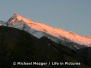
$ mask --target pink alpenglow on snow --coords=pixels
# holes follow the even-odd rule
[[[27,18],[25,18],[17,14],[15,14],[11,16],[12,20],[10,20],[10,23],[16,23],[13,21],[17,19],[18,21],[22,21],[21,20],[27,25],[31,28],[35,30],[45,32],[51,35],[57,37],[61,37],[59,38],[64,37],[71,40],[71,41],[81,44],[87,45],[87,46],[91,45],[91,37],[85,36],[81,36],[73,32],[72,31],[68,32],[60,28],[56,28],[42,23],[37,22],[33,22],[33,21]]]

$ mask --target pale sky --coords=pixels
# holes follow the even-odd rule
[[[31,19],[32,21],[36,21],[41,23],[45,23],[46,24],[54,27],[61,28],[67,31],[72,31],[80,35],[86,35],[91,36],[91,29],[90,31],[91,27],[91,0],[0,0],[0,20],[5,21],[6,21],[15,13],[16,13],[24,17]]]

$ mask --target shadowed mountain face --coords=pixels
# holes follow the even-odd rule
[[[43,37],[39,38],[39,39],[28,33],[24,31],[9,27],[1,26],[0,27],[0,67],[4,68],[6,67],[7,68],[15,68],[17,66],[13,66],[13,62],[44,62],[48,63],[51,62],[50,65],[46,64],[48,65],[40,66],[42,65],[38,66],[37,65],[31,66],[33,65],[27,66],[23,66],[17,67],[17,68],[36,68],[34,67],[39,68],[37,67],[42,68],[90,68],[91,64],[89,63],[91,63],[90,59],[91,55],[90,53],[91,53],[90,49],[87,48],[86,51],[89,51],[85,53],[84,49],[76,50],[78,51],[74,50],[73,50],[68,47],[67,47],[62,44],[61,45],[61,41],[59,42],[60,44],[54,42],[46,37]],[[72,65],[74,66],[70,65],[52,65],[52,62],[64,62],[62,63],[69,62],[79,62],[82,64],[80,65]],[[5,67],[3,67],[4,65]],[[80,55],[81,54],[83,55]],[[84,59],[85,58],[87,59]]]

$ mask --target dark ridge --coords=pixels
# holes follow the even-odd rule
[[[91,66],[91,47],[88,47],[84,48],[77,50],[77,55],[80,62],[81,60],[81,62],[90,66]],[[84,61],[83,62],[83,60],[84,60]]]
[[[85,63],[90,59],[88,53],[89,52],[90,53],[91,53],[90,49],[86,49],[87,51],[89,51],[85,53],[83,51],[84,49],[76,51],[69,48],[60,43],[61,44],[58,44],[51,40],[46,37],[42,37],[39,39],[30,34],[26,32],[25,31],[10,27],[2,26],[0,26],[0,68],[39,68],[37,67],[41,68],[91,68],[91,67],[89,67],[91,62],[90,60],[88,63]],[[53,62],[64,62],[62,63],[67,62],[82,62],[81,65],[73,65],[75,66],[69,65],[55,65],[55,66],[51,64],[50,65],[38,66],[37,65],[31,66],[33,65],[27,66],[23,66],[17,67],[12,65],[14,64],[11,63],[16,62],[20,62],[18,61],[23,62],[48,62],[46,63]],[[82,55],[79,54],[83,53],[82,54]],[[87,56],[84,56],[85,55]],[[85,58],[87,59],[84,59]]]

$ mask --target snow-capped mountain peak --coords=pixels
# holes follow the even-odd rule
[[[22,23],[28,26],[29,28],[26,30],[24,30],[30,33],[31,33],[30,30],[32,29],[37,31],[46,33],[55,37],[60,38],[58,39],[62,38],[65,38],[71,41],[79,44],[88,46],[91,45],[91,37],[85,36],[81,36],[73,32],[72,31],[68,32],[60,28],[57,28],[50,26],[47,25],[42,23],[34,22],[27,18],[25,18],[17,14],[13,14],[10,19],[9,19],[7,23],[8,25],[9,26],[13,26],[17,24],[18,26],[21,22]],[[19,27],[14,26],[17,28]],[[13,25],[11,25],[11,24],[12,24]],[[23,27],[23,26],[22,25],[22,27]]]
[[[8,21],[7,24],[11,24],[16,25],[16,22],[18,25],[21,21],[21,23],[32,22],[30,19],[26,18],[23,17],[15,13],[15,15],[14,13]]]
[[[15,14],[12,15],[11,18],[17,18],[17,20],[20,20],[18,21],[23,20],[25,22],[32,22],[30,19],[26,18],[23,17],[15,13]]]

